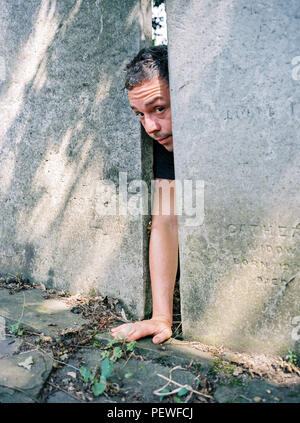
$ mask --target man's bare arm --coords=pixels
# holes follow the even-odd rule
[[[170,189],[168,193],[165,189],[158,190],[161,180],[156,180],[156,187],[154,195],[149,252],[149,259],[153,306],[152,319],[119,326],[111,331],[114,337],[121,335],[127,336],[126,341],[130,342],[149,335],[154,335],[153,342],[157,344],[162,342],[169,338],[172,334],[171,325],[172,327],[173,295],[178,263],[178,236],[177,217],[175,213],[175,186],[174,181],[162,180]],[[167,211],[166,215],[162,214]]]

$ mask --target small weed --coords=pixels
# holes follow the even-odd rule
[[[9,333],[14,334],[18,336],[22,336],[23,334],[23,329],[20,329],[20,325],[23,317],[25,304],[25,295],[23,291],[23,297],[24,297],[22,309],[21,315],[17,323],[13,324],[10,329],[9,332]]]
[[[164,389],[159,393],[168,393],[169,392],[168,389]],[[164,396],[162,395],[160,396],[159,397],[159,401],[161,402],[163,400]]]
[[[300,366],[300,357],[297,353],[292,350],[288,350],[288,354],[286,355],[285,360],[291,363],[292,365],[296,366]]]
[[[229,380],[228,384],[230,387],[237,386],[244,386],[244,383],[242,379],[240,378],[235,377],[235,378]]]
[[[227,363],[224,367],[226,372],[227,372],[231,374],[233,374],[234,370],[235,370],[234,366]]]
[[[179,397],[182,397],[186,395],[189,391],[184,387],[183,387],[175,394],[173,394],[173,398],[176,403],[181,403],[185,402]],[[170,395],[172,395],[170,390],[169,392],[169,390],[165,388],[160,392],[161,394],[165,393],[165,394],[170,392]],[[160,396],[159,397],[159,401],[161,402],[166,395],[162,395]]]
[[[88,383],[88,382],[93,380],[94,376],[93,372],[88,369],[87,367],[83,366],[79,368],[82,379],[84,383]]]
[[[127,353],[133,351],[136,341],[133,341],[129,343],[123,342],[120,347],[114,345],[120,343],[120,340],[114,338],[106,344],[103,351],[101,355],[102,360],[101,365],[101,372],[100,379],[97,374],[97,370],[93,371],[84,366],[80,367],[80,372],[84,383],[91,383],[93,392],[95,396],[99,396],[105,391],[107,384],[109,378],[113,369],[114,363],[121,358],[126,358]],[[93,338],[92,345],[96,345],[96,348],[100,348],[101,343]],[[131,372],[125,374],[124,378],[128,378],[132,376]]]
[[[10,330],[9,331],[10,334],[13,334],[18,336],[22,336],[23,334],[23,329],[20,329],[20,324],[19,322],[11,326]]]
[[[133,374],[130,372],[127,373],[123,376],[127,379],[130,378]]]
[[[219,358],[215,358],[213,361],[213,365],[211,368],[210,373],[215,376],[219,374],[232,375],[235,369],[233,365],[231,365],[225,361],[220,360]]]
[[[103,348],[103,344],[98,340],[93,338],[90,343],[89,345],[93,348],[97,349],[101,349]]]

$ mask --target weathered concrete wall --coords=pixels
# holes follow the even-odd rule
[[[20,273],[32,280],[43,282],[49,287],[63,288],[73,292],[95,292],[120,298],[139,318],[144,315],[146,281],[148,276],[145,229],[147,218],[140,215],[103,216],[103,210],[111,205],[113,197],[105,197],[103,180],[110,180],[118,189],[120,172],[127,172],[128,183],[143,176],[141,157],[148,161],[151,169],[152,152],[150,143],[142,143],[139,123],[130,111],[126,92],[122,90],[124,79],[124,66],[144,44],[151,45],[151,2],[147,0],[75,0],[69,1],[51,0],[2,1],[0,11],[0,55],[1,59],[0,96],[0,222],[0,273]],[[139,196],[134,190],[127,197],[133,201]]]
[[[186,226],[184,215],[180,222],[181,292],[184,337],[243,350],[278,352],[299,347],[300,319],[300,199],[299,191],[300,175],[299,169],[300,151],[299,133],[300,127],[300,101],[299,60],[293,58],[300,55],[300,5],[298,1],[266,0],[251,2],[244,0],[167,0],[168,31],[171,78],[171,91],[176,177],[182,179],[196,179],[205,181],[204,197],[205,223],[196,227]]]

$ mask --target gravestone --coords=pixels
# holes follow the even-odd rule
[[[45,0],[11,1],[1,1],[0,16],[0,122],[0,274],[21,274],[33,281],[44,283],[48,288],[65,289],[72,293],[80,292],[107,295],[121,299],[134,315],[141,318],[144,314],[146,289],[149,283],[147,251],[148,245],[146,226],[149,216],[130,213],[126,205],[138,201],[140,195],[133,181],[143,179],[149,182],[151,176],[152,144],[142,142],[140,126],[128,105],[127,93],[123,90],[125,65],[145,45],[151,44],[151,2],[147,0],[100,0],[82,1]],[[117,216],[107,212],[115,199],[117,203]],[[118,197],[120,179],[123,192]]]
[[[176,179],[196,180],[204,182],[204,221],[195,219],[195,225],[187,225],[187,215],[180,216],[179,229],[181,268],[181,292],[183,331],[185,338],[241,350],[277,353],[299,348],[300,330],[300,199],[299,191],[300,175],[300,143],[299,139],[300,121],[300,43],[300,5],[298,1],[266,0],[255,2],[224,0],[180,0],[175,2],[167,0],[170,79]]]

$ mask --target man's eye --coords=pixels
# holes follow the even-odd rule
[[[156,106],[156,110],[159,112],[163,112],[165,109],[166,108],[162,106],[158,106],[157,108]]]
[[[136,112],[138,113],[135,113],[137,117],[142,117],[145,115],[141,112]]]

